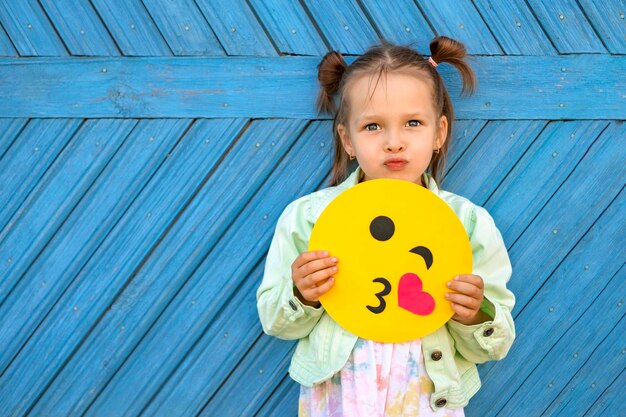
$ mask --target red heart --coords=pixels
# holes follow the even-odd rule
[[[419,277],[413,273],[405,273],[400,279],[398,286],[398,303],[400,307],[413,313],[419,315],[427,315],[433,313],[435,306],[435,300],[429,293],[422,291],[423,284]]]

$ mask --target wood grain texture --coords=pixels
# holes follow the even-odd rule
[[[43,58],[29,60],[5,59],[0,62],[0,95],[7,98],[0,103],[0,113],[8,117],[256,117],[318,118],[314,105],[317,92],[316,67],[320,60],[316,57],[254,58],[138,58],[66,60]],[[461,119],[626,119],[626,81],[622,75],[626,69],[626,59],[622,56],[580,55],[537,58],[529,57],[476,57],[471,60],[478,79],[478,91],[471,97],[460,97],[460,81],[458,73],[448,65],[442,65],[440,70],[455,104],[456,116]],[[602,78],[588,68],[602,68]]]
[[[53,26],[38,2],[33,0],[16,2],[3,0],[5,1],[0,1],[0,21],[3,27],[20,56],[64,56],[68,55],[68,51],[56,32]]]
[[[70,0],[40,0],[40,3],[53,24],[57,32],[72,55],[105,56],[116,56],[121,54],[106,27],[102,22],[89,2],[78,2]]]
[[[90,0],[93,6],[124,56],[170,56],[172,53],[156,25],[141,0],[127,0],[123,2],[113,2],[105,0]]]

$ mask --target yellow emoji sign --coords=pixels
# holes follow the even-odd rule
[[[429,190],[411,182],[392,179],[378,179],[364,182],[348,189],[330,203],[316,222],[310,239],[309,250],[325,250],[339,259],[339,271],[335,275],[335,285],[319,299],[329,315],[347,330],[363,338],[381,342],[401,342],[416,339],[433,332],[446,323],[454,314],[449,301],[445,300],[446,285],[455,275],[472,273],[471,247],[464,227],[454,212],[444,201]]]

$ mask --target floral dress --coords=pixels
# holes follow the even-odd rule
[[[403,343],[379,343],[359,338],[346,365],[330,379],[312,387],[301,387],[299,402],[299,417],[407,417],[411,416],[464,417],[463,409],[450,410],[443,408],[434,412],[430,406],[430,395],[435,388],[426,373],[420,339]]]

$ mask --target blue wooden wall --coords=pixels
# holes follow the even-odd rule
[[[396,1],[266,0],[0,0],[0,416],[295,416],[298,387],[285,373],[294,344],[264,336],[258,322],[254,295],[262,275],[264,257],[278,216],[288,202],[327,183],[331,150],[331,121],[315,113],[316,65],[328,49],[356,56],[381,37],[400,43],[409,43],[425,54],[435,33],[455,37],[466,44],[480,84],[473,98],[459,97],[459,76],[444,64],[440,67],[454,99],[458,120],[444,187],[482,204],[494,215],[510,251],[514,272],[510,285],[519,300],[514,312],[519,336],[507,359],[480,367],[485,385],[466,410],[467,416],[625,416],[626,352],[624,309],[625,280],[626,78],[626,5],[623,0],[400,0]]]

